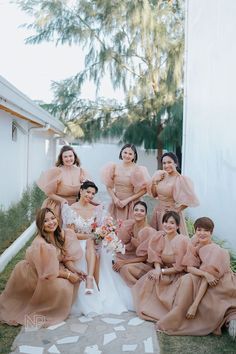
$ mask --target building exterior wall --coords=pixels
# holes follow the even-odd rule
[[[0,140],[1,162],[0,193],[0,206],[4,209],[8,208],[10,204],[19,200],[23,191],[37,179],[42,171],[52,166],[55,160],[55,146],[57,141],[52,137],[54,136],[53,132],[40,132],[33,130],[29,133],[30,129],[33,125],[27,121],[14,116],[0,109]],[[16,141],[13,141],[12,136],[12,126],[13,120],[17,125],[17,136]]]
[[[235,0],[186,0],[186,46],[184,120],[183,149],[183,174],[191,177],[200,200],[200,206],[189,210],[188,214],[193,218],[208,216],[215,220],[215,235],[228,241],[231,246],[236,249],[235,213],[236,197],[236,103],[235,94],[236,72],[235,68],[236,58],[236,48],[235,43],[236,23],[235,19],[236,5]]]

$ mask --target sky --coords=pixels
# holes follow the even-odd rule
[[[25,44],[23,40],[33,33],[26,29],[20,27],[22,24],[32,22],[32,18],[18,8],[16,4],[12,4],[9,0],[0,0],[0,75],[33,100],[41,100],[45,102],[50,102],[53,98],[53,94],[50,88],[53,81],[60,81],[77,73],[84,68],[84,56],[83,51],[80,47],[76,46],[61,45],[56,47],[53,43],[45,43],[34,45]],[[121,100],[123,97],[122,91],[114,91],[108,77],[103,80],[99,96]],[[96,99],[96,91],[95,86],[91,83],[86,83],[82,92],[82,98]]]

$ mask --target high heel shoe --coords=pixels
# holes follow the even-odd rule
[[[87,282],[87,280],[86,281],[86,285],[85,292],[83,293],[90,295],[88,294],[93,294],[94,292],[93,285],[93,276],[87,276],[87,279],[90,279],[92,280],[91,283],[92,283],[92,287],[88,287]]]

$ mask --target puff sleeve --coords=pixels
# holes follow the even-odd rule
[[[200,265],[200,259],[197,252],[198,248],[193,246],[195,245],[191,242],[188,245],[186,253],[183,258],[182,263],[183,266],[192,267],[197,267],[197,269]]]
[[[199,202],[194,192],[193,184],[191,180],[187,177],[180,175],[179,175],[176,180],[173,191],[173,197],[177,205],[184,205],[188,207],[195,207],[199,205]]]
[[[133,171],[131,175],[131,182],[134,187],[134,193],[137,193],[144,188],[146,188],[147,189],[150,184],[151,178],[146,167],[142,166],[136,166]]]
[[[103,169],[101,171],[101,178],[102,182],[106,185],[107,188],[113,188],[114,186],[115,168],[116,167],[115,163],[110,162],[110,163],[103,167]]]
[[[147,256],[148,252],[148,246],[150,241],[157,233],[157,231],[153,228],[149,226],[147,226],[140,230],[138,236],[138,240],[139,244],[136,250],[136,255],[139,257]]]
[[[163,235],[164,237],[164,233],[163,231],[159,231],[155,234],[157,235],[151,239],[148,246],[148,260],[146,260],[150,263],[156,263],[163,264],[161,256],[162,252],[164,248],[164,240]]]
[[[133,250],[133,246],[131,242],[131,239],[133,235],[133,232],[134,220],[128,219],[123,222],[121,227],[119,228],[117,236],[119,236],[118,237],[126,247],[126,250],[129,251]]]
[[[36,242],[30,246],[30,247],[27,251],[27,255],[32,263],[34,264],[39,278],[41,280],[57,278],[59,274],[59,261],[57,256],[57,252],[56,248],[52,245],[48,244],[44,241],[40,242]]]
[[[42,173],[38,181],[37,182],[38,187],[47,195],[52,193],[56,194],[58,185],[61,181],[61,170],[59,167],[55,167],[47,171],[42,172]]]
[[[226,272],[230,272],[230,259],[229,252],[225,249],[221,248],[220,246],[215,244],[211,244],[211,245],[200,248],[199,252],[199,256],[202,262],[201,266],[200,264],[200,269],[209,273],[218,278],[218,279],[222,277]]]
[[[189,238],[185,236],[180,234],[173,239],[173,245],[175,258],[175,262],[173,265],[173,266],[176,270],[177,271],[182,271],[186,268],[185,267],[183,264],[183,259],[187,251],[188,246],[190,243],[190,242]]]

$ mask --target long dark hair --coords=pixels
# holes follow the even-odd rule
[[[180,223],[180,217],[178,213],[174,211],[170,210],[172,211],[168,211],[163,215],[162,219],[162,223],[167,222],[170,217],[173,217],[175,221],[178,228],[177,227],[177,232],[180,233],[179,229]]]
[[[54,212],[49,208],[43,208],[39,210],[36,217],[36,224],[38,231],[39,235],[48,243],[50,243],[50,241],[47,236],[47,233],[45,233],[44,228],[45,218],[47,213],[49,212],[53,214],[56,217]],[[54,235],[55,245],[60,249],[63,251],[64,242],[64,238],[62,236],[62,232],[60,227],[59,224],[58,225],[55,231],[54,230]]]
[[[131,144],[127,143],[129,144],[125,144],[121,149],[119,155],[119,159],[122,160],[122,153],[124,149],[128,148],[132,149],[132,150],[134,153],[134,157],[133,162],[136,163],[138,159],[138,155],[137,150],[135,146],[136,145]]]
[[[95,195],[98,191],[98,187],[97,187],[94,182],[88,180],[84,181],[81,185],[80,190],[86,190],[87,189],[90,187],[95,189]],[[78,201],[80,198],[80,191],[79,192],[77,198]]]
[[[74,155],[74,165],[78,166],[82,165],[81,164],[80,160],[72,147],[68,145],[64,145],[61,149],[59,154],[58,157],[58,158],[55,165],[58,167],[63,165],[63,161],[62,156],[64,152],[68,151],[72,151]]]
[[[181,170],[180,170],[178,158],[176,154],[172,152],[168,152],[164,153],[161,157],[161,164],[163,161],[164,157],[168,156],[169,157],[173,160],[176,165],[176,169],[180,174],[181,172]]]

